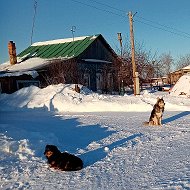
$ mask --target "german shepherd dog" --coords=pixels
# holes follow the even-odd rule
[[[164,110],[164,108],[165,104],[163,98],[157,98],[157,101],[155,105],[154,106],[149,119],[149,122],[144,122],[145,125],[153,126],[157,126],[155,125],[159,126],[163,123],[160,122],[162,122],[162,118]]]
[[[74,155],[70,154],[66,152],[61,153],[56,146],[52,145],[46,145],[44,154],[46,157],[50,166],[51,167],[55,169],[59,169],[63,171],[75,171],[79,170],[83,168],[83,164],[82,160],[78,157]]]

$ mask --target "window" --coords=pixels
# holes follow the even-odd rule
[[[21,89],[22,88],[31,86],[31,85],[39,87],[40,86],[40,82],[38,81],[23,80],[18,80],[17,83],[17,90]]]

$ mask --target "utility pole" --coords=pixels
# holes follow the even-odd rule
[[[133,28],[133,19],[134,15],[132,15],[132,12],[129,12],[128,14],[129,18],[130,30],[130,34],[131,48],[132,64],[133,71],[133,75],[134,89],[134,95],[139,95],[140,93],[139,85],[139,81],[138,72],[136,70],[135,55],[134,37]]]

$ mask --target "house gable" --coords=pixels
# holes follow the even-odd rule
[[[114,57],[116,58],[117,57],[115,53],[103,38],[101,35],[97,38],[96,38],[94,42],[90,44],[88,48],[83,51],[79,56],[79,58],[84,59],[97,59],[99,60],[112,62]]]

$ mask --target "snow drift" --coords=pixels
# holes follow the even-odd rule
[[[24,109],[34,109],[36,108],[50,111],[65,112],[132,112],[143,112],[150,111],[155,103],[158,96],[164,96],[164,100],[166,101],[166,109],[171,110],[189,110],[188,106],[190,105],[189,100],[184,98],[179,100],[181,102],[171,99],[170,95],[166,94],[154,94],[146,92],[146,91],[139,96],[127,95],[123,96],[113,95],[106,95],[94,93],[84,86],[80,86],[82,92],[78,93],[74,91],[74,85],[66,84],[60,84],[58,85],[51,85],[45,88],[41,89],[37,87],[33,86],[23,88],[12,94],[2,94],[0,97],[0,103],[1,105],[0,109],[6,109],[8,110],[21,108]]]
[[[188,75],[184,75],[181,77],[180,78],[177,82],[172,89],[170,94],[173,96],[177,96],[186,97],[190,98],[190,74]]]

